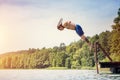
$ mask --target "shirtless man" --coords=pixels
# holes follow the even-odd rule
[[[85,36],[83,31],[80,25],[72,23],[71,21],[66,21],[66,22],[62,24],[62,23],[61,21],[61,24],[60,24],[57,26],[58,30],[62,31],[63,29],[64,31],[64,28],[72,30],[75,30],[77,34],[81,37],[81,39],[87,42],[89,46],[91,45],[89,41]]]

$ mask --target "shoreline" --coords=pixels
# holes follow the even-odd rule
[[[94,67],[82,67],[79,69],[69,69],[65,67],[49,67],[47,68],[39,68],[41,69],[36,68],[34,69],[30,68],[26,69],[22,68],[16,68],[14,69],[6,68],[7,69],[3,68],[4,69],[1,68],[0,70],[96,70],[96,68]]]

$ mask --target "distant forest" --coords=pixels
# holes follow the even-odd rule
[[[78,41],[71,42],[69,45],[65,45],[65,43],[60,43],[60,45],[59,46],[55,46],[52,48],[45,48],[45,47],[41,49],[37,48],[39,49],[30,48],[27,50],[23,50],[15,52],[10,52],[3,54],[0,55],[0,68],[3,69],[37,69],[41,68],[56,67],[65,67],[69,69],[80,69],[83,67],[93,67],[95,66],[94,57],[94,50],[90,50],[89,46],[83,41],[82,40],[78,40]],[[99,41],[99,42],[101,45],[103,47],[113,60],[114,61],[120,61],[120,8],[119,8],[117,13],[117,17],[113,20],[112,31],[107,31],[99,33],[101,34],[96,34],[93,36],[88,38],[93,45],[95,43],[93,42]],[[109,61],[104,55],[102,52],[103,51],[99,51],[98,57],[99,61]]]

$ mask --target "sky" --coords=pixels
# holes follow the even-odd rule
[[[77,41],[81,39],[76,33],[74,30],[69,30],[65,29],[64,31],[59,31],[56,26],[60,18],[63,18],[63,22],[68,20],[76,24],[80,24],[82,27],[84,31],[86,36],[92,36],[96,34],[99,34],[104,31],[108,30],[112,30],[111,27],[113,23],[114,18],[117,17],[118,8],[120,8],[120,0],[0,0],[0,53],[22,50],[27,50],[30,48],[38,48],[40,49],[44,47],[48,48],[61,45],[59,44],[64,42],[67,46],[68,45],[72,42]]]

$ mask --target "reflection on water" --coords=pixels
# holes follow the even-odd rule
[[[37,69],[35,70],[0,70],[0,80],[120,80],[120,74],[105,74],[107,73],[96,74],[96,71],[94,70],[41,70]]]

